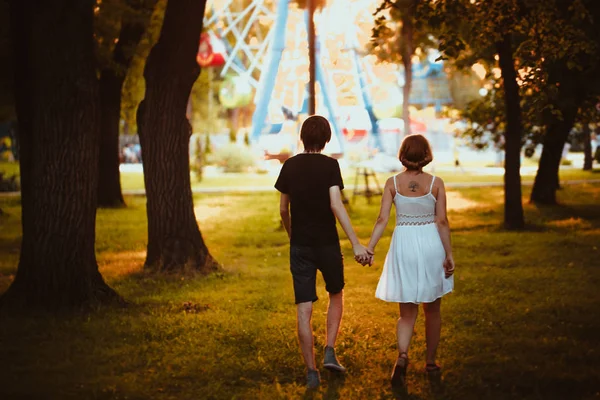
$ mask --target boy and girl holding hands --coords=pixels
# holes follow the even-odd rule
[[[396,225],[375,296],[385,301],[400,303],[400,317],[397,323],[398,355],[391,379],[393,385],[403,384],[408,364],[408,349],[418,311],[418,305],[422,303],[426,316],[427,372],[439,372],[440,368],[435,362],[435,355],[440,336],[441,326],[440,305],[442,296],[453,289],[454,264],[450,242],[450,232],[446,215],[446,196],[442,180],[422,172],[422,168],[433,159],[427,139],[420,135],[411,135],[404,139],[398,156],[407,170],[387,180],[385,187],[380,212],[367,248],[359,242],[342,201],[341,191],[344,187],[338,161],[320,153],[332,136],[329,123],[324,117],[313,115],[303,123],[300,133],[305,151],[285,161],[275,186],[280,193],[280,212],[283,224],[290,238],[290,263],[297,309],[297,328],[300,347],[307,369],[307,387],[316,388],[321,383],[315,360],[312,326],[312,303],[317,300],[316,287],[317,270],[321,271],[329,297],[326,340],[323,364],[325,368],[342,373],[347,370],[338,361],[334,348],[343,313],[344,267],[336,225],[336,218],[352,244],[356,261],[364,265],[373,263],[374,250],[387,224],[392,202],[396,208]]]

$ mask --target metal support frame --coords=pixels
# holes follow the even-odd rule
[[[213,28],[222,38],[232,34],[235,39],[235,45],[230,45],[225,39],[227,52],[226,62],[221,71],[221,77],[231,72],[247,77],[249,83],[256,91],[255,101],[256,109],[252,118],[251,140],[255,142],[263,131],[268,114],[269,104],[272,97],[286,41],[286,28],[288,17],[290,0],[276,0],[276,10],[270,10],[265,5],[265,0],[252,0],[249,6],[240,11],[232,11],[233,0],[226,0],[217,12],[211,6],[212,14],[205,18],[204,26]],[[383,151],[378,122],[374,112],[370,90],[366,77],[367,72],[363,67],[361,58],[357,48],[358,44],[357,34],[355,28],[347,31],[347,47],[353,67],[353,73],[359,94],[359,101],[368,113],[372,128],[371,133],[376,148]],[[317,35],[316,78],[320,86],[324,104],[329,114],[329,119],[343,153],[345,145],[345,139],[339,126],[336,116],[337,103],[336,88],[330,84],[332,71],[324,71],[321,61],[321,52],[326,50]],[[254,24],[265,23],[265,19],[273,21],[273,26],[264,37],[260,36],[255,44],[248,41],[248,36]]]
[[[264,126],[268,111],[269,101],[273,91],[279,66],[283,51],[285,47],[286,27],[288,15],[288,0],[278,0],[275,24],[273,31],[273,38],[271,44],[270,55],[266,70],[261,73],[260,85],[257,90],[256,99],[256,108],[252,120],[252,127],[250,137],[251,141],[256,141],[261,133]]]

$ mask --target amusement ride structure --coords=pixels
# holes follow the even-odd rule
[[[221,103],[230,108],[247,105],[253,101],[255,105],[249,139],[256,143],[263,134],[280,134],[286,122],[293,121],[296,131],[299,116],[307,113],[308,52],[307,47],[307,14],[288,0],[252,0],[244,6],[233,0],[214,0],[207,9],[198,57],[198,63],[204,67],[220,67],[220,77],[229,82],[220,92]],[[373,21],[374,0],[361,0],[350,2],[342,0],[331,0],[322,11],[314,16],[317,29],[316,79],[319,85],[319,112],[329,117],[337,146],[335,152],[343,153],[348,143],[367,140],[370,147],[385,151],[381,135],[380,119],[397,115],[402,100],[397,71],[388,70],[388,81],[381,85],[381,72],[374,72],[375,65],[374,56],[370,56],[363,50],[366,46],[360,44],[359,35],[363,43],[368,40]],[[441,64],[430,61],[415,64],[414,80],[428,79],[432,76],[445,78]],[[447,92],[434,99],[429,93],[413,94],[412,104],[440,106],[451,101]],[[381,96],[383,92],[384,96],[383,113],[374,102],[375,95]],[[353,106],[344,118],[341,113],[340,101]],[[360,113],[361,121],[352,125]]]

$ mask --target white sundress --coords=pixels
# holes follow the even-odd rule
[[[429,191],[426,195],[417,197],[409,197],[401,195],[397,190],[396,181],[397,176],[394,176],[396,219],[396,224],[379,282],[376,291],[376,297],[387,302],[412,303],[418,304],[432,302],[453,290],[454,283],[453,276],[446,279],[443,264],[445,257],[445,251],[436,225],[434,221],[436,199],[432,193],[435,176],[433,176]]]

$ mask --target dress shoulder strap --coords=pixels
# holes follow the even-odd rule
[[[432,179],[429,191],[429,193],[432,193],[433,183],[434,185],[435,179],[437,177],[433,176],[432,176]]]
[[[394,186],[396,193],[398,193],[396,180],[399,174],[395,175],[393,177]]]

